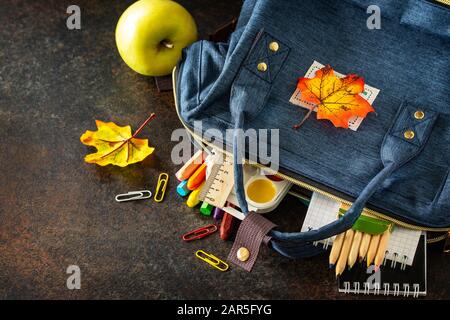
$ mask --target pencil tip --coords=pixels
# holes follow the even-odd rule
[[[329,269],[333,269],[334,268],[334,264],[329,264]]]

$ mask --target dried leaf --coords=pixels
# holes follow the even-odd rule
[[[317,119],[327,119],[331,121],[335,127],[348,128],[348,121],[350,117],[357,116],[364,118],[370,112],[375,112],[369,102],[359,95],[364,91],[364,79],[354,74],[350,74],[342,78],[338,78],[331,67],[328,65],[317,71],[314,78],[300,78],[297,86],[301,93],[301,100],[311,103],[317,106]],[[298,128],[308,118],[312,111],[312,108],[299,125],[293,127]]]
[[[81,142],[86,145],[96,147],[97,153],[88,154],[85,158],[85,162],[90,163],[95,163],[101,166],[111,164],[123,167],[133,163],[139,162],[143,160],[154,151],[154,148],[148,146],[148,140],[135,138],[147,123],[155,117],[153,113],[139,128],[136,132],[132,135],[130,126],[121,127],[112,122],[103,122],[96,119],[97,131],[91,131],[87,130],[80,138]]]

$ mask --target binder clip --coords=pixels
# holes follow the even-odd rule
[[[146,199],[151,197],[152,195],[152,193],[150,191],[146,190],[142,190],[140,191],[131,191],[125,194],[120,194],[115,197],[115,200],[118,202],[122,202],[138,200]]]
[[[218,229],[216,225],[212,224],[211,224],[204,227],[197,229],[186,234],[182,236],[182,238],[185,242],[189,242],[194,240],[201,239],[217,231]]]
[[[168,182],[169,177],[167,173],[161,173],[159,176],[155,193],[154,200],[156,202],[162,202],[164,198],[165,193]]]
[[[223,272],[227,270],[228,270],[229,266],[226,262],[223,261],[211,254],[209,254],[202,250],[198,250],[195,254],[197,258],[201,259],[215,268]]]

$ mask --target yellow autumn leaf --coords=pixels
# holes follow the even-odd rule
[[[91,131],[87,130],[80,138],[81,142],[86,145],[95,147],[98,152],[86,155],[85,162],[90,163],[94,163],[103,166],[110,164],[124,167],[130,164],[142,161],[155,150],[153,147],[148,147],[148,139],[139,139],[135,137],[143,128],[146,124],[154,118],[156,114],[152,114],[138,129],[133,135],[130,126],[121,127],[112,122],[104,122],[96,119],[97,131]]]

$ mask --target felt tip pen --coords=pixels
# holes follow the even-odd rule
[[[175,175],[178,180],[181,181],[188,179],[197,169],[204,161],[205,159],[205,154],[201,149],[194,154],[194,156],[189,159],[178,171]]]
[[[204,164],[201,164],[188,180],[187,187],[190,190],[194,190],[205,180],[206,176],[206,171],[207,167],[206,163],[202,163]]]
[[[198,197],[203,187],[204,183],[202,183],[198,188],[191,192],[186,202],[187,206],[192,208],[193,207],[197,206],[200,202],[199,198]]]

